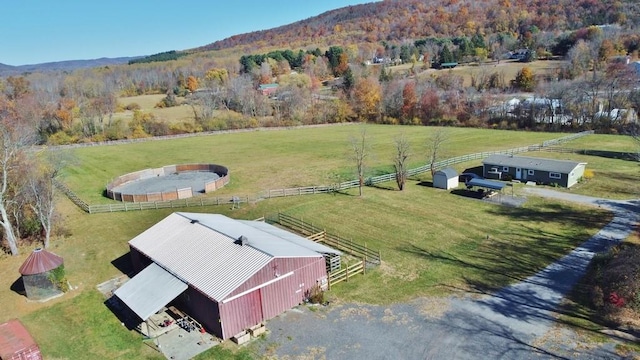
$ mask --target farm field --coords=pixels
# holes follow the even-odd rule
[[[212,195],[250,195],[264,190],[319,185],[328,185],[356,178],[350,145],[350,138],[359,137],[362,130],[366,131],[370,148],[367,177],[392,172],[394,149],[394,138],[404,133],[411,145],[410,168],[426,164],[426,142],[433,132],[440,128],[416,126],[412,127],[396,127],[381,125],[336,125],[313,128],[299,128],[282,131],[269,129],[228,134],[208,135],[104,147],[88,147],[71,150],[80,165],[67,170],[61,179],[88,204],[108,203],[112,201],[102,195],[106,185],[116,177],[130,172],[173,164],[202,162],[223,165],[230,170],[231,183]],[[445,128],[445,132],[450,140],[442,146],[441,157],[445,158],[471,153],[538,144],[543,141],[564,136],[557,133],[539,133],[457,128]]]
[[[27,303],[24,297],[8,289],[19,276],[17,269],[28,255],[29,249],[23,247],[21,256],[0,258],[0,272],[11,275],[0,278],[0,302],[11,310],[0,315],[0,320],[19,317],[38,341],[46,358],[162,358],[143,343],[139,335],[126,330],[106,307],[95,285],[122,274],[116,265],[127,256],[129,240],[173,211],[213,212],[243,219],[253,219],[279,211],[303,219],[334,233],[382,251],[382,265],[333,289],[328,295],[332,302],[360,302],[386,304],[427,296],[441,296],[459,292],[485,292],[524,278],[558,258],[593,234],[611,218],[606,212],[532,197],[520,208],[505,207],[467,198],[421,185],[431,179],[428,173],[411,179],[404,192],[397,191],[394,182],[364,188],[364,197],[357,197],[357,188],[341,193],[271,199],[233,209],[229,206],[156,210],[88,215],[63,198],[58,202],[65,227],[53,241],[51,251],[64,257],[68,278],[74,290],[62,297],[46,303]],[[359,134],[360,126],[329,127],[224,134],[171,140],[74,149],[80,165],[66,172],[64,182],[89,202],[108,201],[101,198],[102,188],[111,177],[135,170],[182,162],[211,162],[229,166],[232,182],[222,192],[243,193],[279,187],[314,184],[318,181],[334,181],[333,177],[354,178],[348,158],[348,138]],[[527,145],[558,137],[563,134],[517,132],[452,128],[444,157]],[[367,126],[372,145],[371,170],[373,174],[390,170],[394,137],[403,132],[410,138],[415,157],[413,166],[424,164],[423,145],[433,128],[411,127]],[[248,348],[238,351],[232,346],[215,348],[198,358],[209,359],[250,357]],[[592,182],[628,168],[626,162],[609,162],[603,159]],[[615,187],[610,190],[612,196],[626,196]],[[587,162],[597,164],[598,157],[585,156]],[[540,156],[575,155],[539,152]],[[623,179],[620,189],[632,183],[632,179]],[[623,137],[612,137],[605,142],[625,141]],[[598,135],[585,144],[598,144]],[[480,161],[459,166],[478,166]]]
[[[417,69],[417,76],[422,77],[429,76],[436,77],[446,73],[450,73],[462,76],[463,80],[463,86],[468,87],[472,86],[472,77],[484,73],[488,75],[497,72],[502,75],[507,86],[511,80],[515,79],[516,75],[523,67],[527,67],[531,69],[535,75],[544,76],[550,76],[555,74],[565,62],[557,60],[539,60],[527,63],[511,60],[502,60],[499,62],[489,62],[481,64],[460,65],[452,69],[441,69],[443,70],[433,69],[421,70],[423,63],[415,63],[415,69]],[[390,67],[391,72],[407,73],[412,68],[413,64],[404,64]]]
[[[154,115],[158,121],[165,122],[169,124],[182,123],[184,122],[193,123],[194,120],[193,111],[191,107],[187,105],[182,105],[165,108],[155,108],[155,105],[163,99],[167,95],[163,94],[155,94],[151,95],[143,95],[127,97],[122,97],[118,98],[118,103],[123,106],[135,103],[140,106],[140,110],[146,113],[150,113]],[[118,112],[114,114],[114,120],[122,120],[126,126],[126,124],[133,119],[133,111],[126,111],[122,112]],[[178,101],[183,102],[184,98],[178,98]]]

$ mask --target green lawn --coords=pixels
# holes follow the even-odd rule
[[[363,127],[359,125],[347,125],[315,128],[301,128],[289,130],[266,130],[204,136],[103,147],[89,147],[72,150],[80,165],[67,170],[62,180],[88,204],[107,203],[111,201],[102,195],[106,185],[115,178],[128,172],[174,164],[198,162],[221,164],[229,168],[231,183],[215,194],[251,195],[263,190],[316,185],[326,185],[340,181],[356,179],[354,165],[350,158],[349,137],[358,137]],[[442,148],[443,158],[477,152],[524,146],[563,136],[557,133],[538,133],[458,128],[446,128],[450,140]],[[365,126],[371,149],[371,154],[367,161],[370,176],[390,172],[394,151],[394,138],[404,133],[410,141],[412,156],[410,162],[413,168],[426,163],[425,143],[436,127],[396,127],[380,125]]]
[[[343,193],[288,197],[262,201],[233,210],[228,206],[88,215],[64,198],[58,203],[65,229],[53,241],[52,251],[64,257],[69,281],[76,289],[62,297],[46,303],[27,303],[24,297],[8,289],[18,277],[17,269],[28,255],[26,247],[20,256],[0,258],[0,271],[8,276],[0,277],[0,301],[8,311],[3,312],[0,321],[18,316],[32,332],[47,358],[159,358],[157,353],[142,344],[139,336],[124,329],[103,304],[104,299],[95,289],[95,285],[122,274],[111,262],[127,254],[127,241],[173,211],[215,212],[242,219],[253,219],[279,211],[302,218],[335,233],[381,251],[384,264],[335,288],[327,295],[334,301],[351,301],[384,304],[407,300],[426,295],[444,295],[459,291],[485,292],[524,278],[557,259],[594,233],[611,218],[603,211],[533,198],[520,208],[502,207],[420,185],[431,178],[425,174],[410,180],[404,192],[397,191],[394,183],[364,188],[364,197],[357,197],[357,188]],[[337,176],[353,176],[348,158],[348,137],[359,133],[360,126],[337,126],[319,128],[239,133],[125,145],[83,148],[75,150],[81,165],[67,171],[63,180],[89,202],[100,202],[103,186],[112,177],[139,169],[186,162],[214,162],[230,167],[231,180],[226,193],[251,193],[268,188],[325,183]],[[533,144],[562,134],[516,132],[451,128],[447,156]],[[424,162],[422,146],[433,128],[371,126],[367,128],[373,147],[371,172],[387,168],[393,155],[393,137],[403,132],[411,139],[415,156],[412,163],[416,166]],[[198,359],[249,358],[248,349],[239,351],[233,347],[220,347],[202,355]],[[629,163],[604,160],[594,179],[625,170]],[[586,156],[589,163],[597,164],[593,156]]]

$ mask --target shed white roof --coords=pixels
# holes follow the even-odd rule
[[[456,178],[457,180],[458,175],[457,171],[455,169],[451,168],[447,168],[443,169],[436,171],[434,175],[438,175],[441,174],[445,176],[448,179]]]
[[[172,214],[128,242],[131,246],[147,256],[178,278],[203,292],[216,301],[221,301],[258,271],[268,264],[275,257],[322,257],[319,253],[267,232],[248,225],[244,222],[236,220],[217,214],[182,213]],[[236,239],[245,236],[249,241],[243,245],[238,244]]]

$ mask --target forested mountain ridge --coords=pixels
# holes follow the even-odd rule
[[[426,37],[442,37],[471,36],[477,32],[485,34],[508,33],[526,36],[527,32],[573,30],[588,26],[614,23],[633,25],[638,24],[640,17],[640,5],[635,1],[604,0],[415,0],[389,0],[380,2],[349,6],[329,11],[314,17],[272,29],[236,35],[196,49],[201,50],[220,50],[239,46],[264,47],[297,47],[370,42],[413,40]]]

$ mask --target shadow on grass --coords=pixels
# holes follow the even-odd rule
[[[132,253],[128,252],[111,261],[111,264],[122,273],[130,276],[134,274],[134,270],[133,265],[131,258],[131,254]]]
[[[579,150],[575,152],[582,155],[594,156],[606,158],[611,159],[616,159],[628,161],[637,161],[637,154],[633,153],[613,151],[599,150],[586,149],[584,150]]]
[[[433,187],[433,182],[431,181],[421,181],[417,183],[418,186],[429,187]]]
[[[143,320],[115,295],[113,295],[105,301],[104,304],[119,320],[125,327],[129,330],[135,329]]]
[[[26,296],[26,292],[23,280],[21,276],[16,280],[14,281],[10,287],[11,290],[20,295],[25,296]]]

